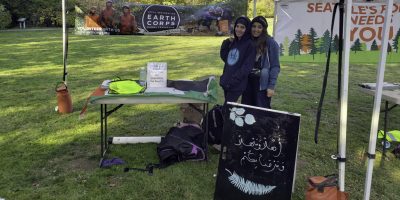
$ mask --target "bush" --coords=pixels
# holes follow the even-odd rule
[[[5,6],[0,4],[0,29],[4,29],[10,25],[12,21],[10,12],[4,7]]]

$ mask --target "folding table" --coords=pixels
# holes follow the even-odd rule
[[[383,146],[383,155],[385,155],[386,150],[385,146],[386,142],[387,124],[388,116],[389,111],[396,107],[400,104],[400,89],[395,89],[389,90],[384,88],[382,92],[382,99],[385,100],[385,109],[381,112],[385,112],[384,117],[384,127]],[[374,96],[375,94],[375,90],[364,87],[361,86],[360,90],[364,93]],[[389,108],[389,103],[390,103],[394,104],[390,107]]]
[[[202,113],[204,117],[208,111],[208,103],[217,103],[217,84],[213,76],[201,81],[176,81],[168,80],[168,87],[172,86],[179,89],[180,92],[174,93],[159,92],[131,94],[127,95],[115,94],[108,94],[92,95],[89,99],[89,104],[100,104],[100,157],[103,159],[109,147],[110,142],[108,136],[108,117],[124,105],[129,104],[199,104],[203,104]],[[191,86],[205,81],[207,84],[204,91],[199,91],[202,89],[197,87],[192,90]],[[157,137],[146,137],[148,138],[141,137],[142,140],[149,142],[159,142],[161,136]],[[207,137],[208,133],[207,124],[206,125],[204,143],[207,148]],[[115,106],[109,110],[108,106]],[[136,137],[128,137],[132,139]]]

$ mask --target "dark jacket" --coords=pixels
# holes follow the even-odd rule
[[[246,17],[239,17],[236,21],[234,27],[236,27],[238,20],[243,19],[248,22],[246,26],[246,30],[245,33],[239,41],[234,29],[234,35],[235,37],[232,42],[228,39],[224,40],[221,46],[220,54],[221,58],[225,63],[223,73],[220,78],[220,85],[225,91],[238,92],[243,92],[246,88],[248,80],[248,76],[253,67],[255,61],[256,51],[255,47],[250,38],[251,34],[250,20]]]

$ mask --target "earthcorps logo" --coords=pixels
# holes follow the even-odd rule
[[[178,28],[180,21],[180,17],[178,12],[175,8],[168,6],[154,5],[150,5],[152,6],[147,7],[143,14],[142,19],[142,24],[145,31],[149,32],[164,31],[162,30],[174,29]]]

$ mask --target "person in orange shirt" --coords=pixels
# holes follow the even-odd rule
[[[125,35],[129,34],[133,34],[137,32],[137,23],[135,19],[135,16],[132,15],[130,9],[128,5],[124,5],[123,8],[123,13],[120,17],[120,34]]]
[[[85,18],[85,28],[101,28],[101,26],[99,24],[99,18],[100,18],[98,14],[96,13],[97,11],[96,12],[96,7],[91,7],[89,11],[89,15],[86,15]]]

